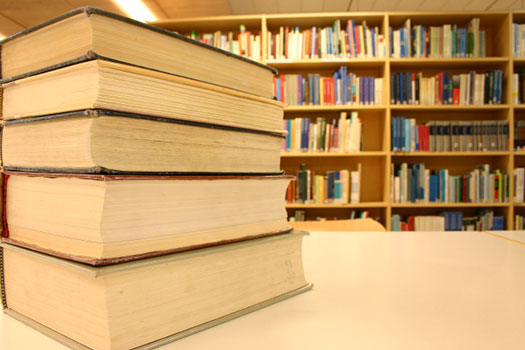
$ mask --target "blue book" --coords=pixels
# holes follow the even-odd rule
[[[405,121],[404,123],[405,118],[400,118],[399,131],[400,131],[399,136],[399,140],[400,148],[401,152],[406,152],[406,148],[404,138],[405,140],[405,132],[406,134],[405,125]]]
[[[411,74],[412,73],[409,72],[405,73],[405,99],[407,104],[410,104],[411,102]]]
[[[405,130],[404,139],[404,144],[406,152],[411,152],[411,146],[412,132],[410,123],[410,119],[406,118],[404,118],[404,126]]]
[[[494,216],[493,219],[493,225],[492,230],[504,230],[504,220],[503,216]]]
[[[370,90],[368,95],[370,104],[373,105],[375,101],[375,80],[377,80],[373,77],[370,77],[370,81],[368,84],[368,89]]]
[[[433,174],[429,176],[429,201],[432,202],[436,202],[438,197],[438,176],[434,174]]]
[[[331,27],[327,27],[326,29],[327,41],[327,54],[330,55],[333,53],[332,48],[332,37],[333,37],[332,33],[332,29]]]
[[[401,104],[404,104],[405,100],[404,99],[405,94],[404,93],[404,73],[399,73],[399,92],[400,96],[399,100]]]
[[[400,31],[400,57],[402,58],[406,57],[405,54],[405,43],[404,45],[405,35],[404,31],[402,28],[398,31]],[[391,43],[393,43],[392,41]]]
[[[444,170],[439,170],[439,196],[440,202],[445,202],[445,177]]]
[[[376,36],[375,29],[373,28],[371,28],[372,46],[372,57],[376,57],[376,53],[375,40],[375,34]]]
[[[276,96],[278,101],[282,101],[281,90],[281,80],[278,76],[278,78],[276,78],[276,92],[277,96]]]
[[[340,97],[340,101],[342,105],[346,104],[346,96],[345,81],[343,71],[343,66],[341,66],[338,70],[338,76],[340,83],[340,92],[339,90]],[[336,85],[337,87],[337,83],[336,81]]]

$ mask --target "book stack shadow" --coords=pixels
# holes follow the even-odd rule
[[[2,243],[2,299],[5,312],[70,346],[82,349],[114,349],[153,348],[308,290],[302,263],[302,232],[293,232],[288,224],[284,197],[291,178],[280,171],[283,106],[272,98],[274,69],[151,26],[93,8],[81,8],[1,41],[2,104],[3,220]]]

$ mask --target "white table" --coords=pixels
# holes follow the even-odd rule
[[[521,243],[525,244],[525,231],[521,230],[519,231],[487,231],[487,233],[492,234],[493,234]]]
[[[163,350],[218,349],[425,349],[525,349],[525,246],[486,234],[475,232],[386,232],[380,233],[314,232],[305,239],[304,260],[308,280],[314,283],[314,290],[285,301],[162,347]],[[3,314],[0,320],[0,349],[66,349],[59,344]]]

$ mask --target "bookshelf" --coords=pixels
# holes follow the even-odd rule
[[[432,215],[447,209],[463,211],[467,215],[474,214],[477,209],[493,209],[495,215],[504,216],[506,229],[513,229],[514,214],[525,215],[525,204],[513,202],[514,181],[512,176],[514,167],[525,167],[525,151],[515,151],[513,141],[514,121],[525,121],[525,105],[514,104],[512,90],[512,75],[518,68],[525,68],[525,57],[513,57],[513,23],[525,24],[525,12],[436,12],[430,13],[404,12],[314,13],[193,18],[181,20],[166,20],[151,24],[187,35],[193,30],[199,33],[212,33],[217,30],[239,32],[239,27],[242,23],[250,31],[261,36],[262,62],[278,69],[280,74],[300,74],[317,73],[328,77],[341,66],[346,66],[348,71],[358,75],[382,78],[382,105],[289,105],[285,110],[285,119],[325,117],[329,121],[339,117],[341,112],[358,112],[363,128],[363,150],[359,152],[283,152],[281,159],[282,169],[294,175],[302,163],[319,173],[353,167],[358,163],[362,164],[361,201],[355,204],[288,204],[287,209],[293,217],[295,210],[305,210],[307,219],[319,216],[330,218],[346,218],[352,210],[369,210],[370,216],[379,218],[389,230],[392,214],[409,215]],[[392,203],[390,167],[404,162],[411,164],[421,162],[431,169],[448,168],[451,174],[460,175],[482,164],[489,164],[492,169],[500,169],[510,175],[509,201],[504,203]],[[481,152],[391,152],[391,121],[393,117],[415,118],[418,124],[433,121],[482,121],[495,120],[508,122],[510,144],[508,150]],[[356,25],[366,21],[368,26],[376,28],[384,37],[387,54],[383,57],[300,59],[277,59],[268,57],[269,33],[278,34],[281,27],[307,29],[314,26],[319,28],[331,26],[338,18],[342,24],[354,19]],[[392,104],[390,97],[390,73],[405,72],[422,72],[426,77],[445,71],[455,74],[461,74],[473,71],[484,73],[493,70],[503,71],[501,104],[477,105],[408,105]],[[399,30],[409,18],[412,25],[435,26],[454,24],[462,28],[467,28],[472,18],[480,18],[479,28],[485,32],[485,57],[459,58],[412,57],[395,58],[389,57],[389,27]]]

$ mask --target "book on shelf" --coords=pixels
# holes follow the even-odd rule
[[[269,82],[276,70],[223,50],[217,49],[175,33],[118,15],[94,8],[84,7],[73,11],[11,36],[1,42],[1,65],[2,79],[11,80],[64,66],[97,58],[105,58],[115,61],[124,62],[168,73],[235,89],[269,98],[273,97]]]
[[[499,104],[503,103],[503,70],[493,70],[485,73],[472,71],[468,73],[458,74],[454,74],[447,72],[441,72],[433,76],[424,77],[423,73],[405,72],[391,73],[390,78],[391,104],[424,105],[478,105]]]
[[[381,105],[383,102],[383,78],[368,76],[357,76],[356,74],[347,72],[347,67],[343,66],[331,76],[322,76],[316,73],[300,74],[283,74],[274,77],[274,93],[278,101],[291,105],[307,106],[322,105]]]
[[[110,266],[94,267],[62,259],[3,243],[2,298],[6,313],[65,343],[71,348],[114,349],[150,349],[230,320],[305,291],[311,288],[305,279],[301,252],[304,232],[285,234],[241,242],[222,245]]]
[[[514,150],[517,151],[521,151],[525,150],[525,121],[519,120],[515,120],[514,123]]]
[[[525,230],[525,216],[523,215],[516,214],[514,217],[514,230]]]
[[[525,24],[523,24],[513,23],[512,28],[512,33],[513,53],[513,57],[520,58],[525,57]]]
[[[12,169],[35,169],[50,171],[100,173],[124,172],[147,173],[155,172],[172,173],[250,173],[254,174],[269,173],[280,174],[280,146],[284,137],[283,133],[262,132],[231,127],[218,127],[217,125],[106,110],[85,110],[73,112],[5,121],[3,131],[3,166]]]
[[[437,215],[426,215],[408,216],[404,219],[398,214],[392,215],[391,226],[391,231],[472,231],[495,230],[504,230],[504,220],[503,216],[494,216],[493,210],[478,210],[475,216],[464,216],[464,213],[460,211],[445,211]]]
[[[317,117],[314,122],[309,118],[302,118],[288,119],[283,121],[283,129],[287,131],[286,139],[282,143],[282,151],[289,152],[357,152],[362,151],[362,139],[363,129],[362,124],[357,112],[351,112],[349,119],[346,112],[341,112],[339,118],[333,118],[331,122],[325,117]]]
[[[509,132],[508,121],[504,120],[462,121],[428,121],[418,126],[416,118],[392,117],[391,128],[391,143],[393,152],[473,152],[496,151],[505,151],[509,150]]]
[[[35,116],[53,114],[85,109],[100,108],[181,120],[259,130],[274,131],[280,130],[282,126],[283,106],[274,100],[186,78],[139,67],[99,59],[73,65],[3,84],[3,102],[2,107],[4,120],[20,119]]]
[[[297,26],[280,26],[278,30],[269,30],[267,36],[267,56],[269,61],[321,59],[371,58],[385,57],[385,39],[377,26],[368,26],[365,19],[360,25],[354,20],[347,20],[346,24],[338,19],[331,26],[323,27],[312,27],[308,29],[302,29]]]
[[[314,170],[306,169],[306,165],[302,164],[300,169],[297,173],[296,180],[292,180],[286,192],[286,199],[288,203],[321,204],[337,204],[360,203],[360,197],[361,169],[361,165],[359,162],[353,171],[346,169],[335,171],[329,171],[323,174],[316,173]]]
[[[516,106],[517,105],[525,103],[525,69],[521,68],[516,68],[517,72],[513,74],[512,86],[513,90],[513,102]]]
[[[419,24],[411,25],[411,19],[407,19],[399,29],[389,28],[390,38],[391,36],[390,57],[395,58],[457,58],[486,57],[486,32],[480,29],[480,18],[472,18],[466,28],[462,28],[455,24],[445,24],[441,26],[424,26]]]
[[[514,193],[513,195],[514,199],[514,203],[525,203],[525,168],[521,167],[518,167],[513,170],[514,186]]]
[[[235,33],[231,31],[225,32],[219,30],[212,33],[205,33],[199,34],[194,30],[187,36],[192,39],[200,42],[228,52],[258,61],[262,60],[262,48],[261,31],[254,32],[247,30],[245,25],[240,25],[238,33]]]
[[[3,240],[8,242],[62,257],[95,265],[109,264],[233,241],[289,231],[286,211],[282,200],[292,176],[159,176],[31,173],[7,172],[4,193],[6,195]]]
[[[423,162],[410,165],[406,163],[392,164],[391,171],[391,178],[393,182],[391,197],[394,203],[506,203],[509,199],[509,176],[504,171],[497,169],[491,170],[489,164],[484,164],[463,175],[451,175],[448,169],[428,169]]]

